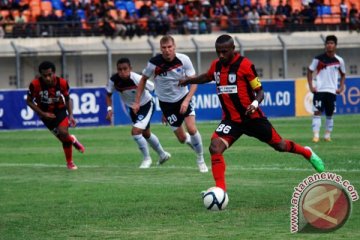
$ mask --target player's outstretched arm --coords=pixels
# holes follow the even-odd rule
[[[195,77],[193,77],[185,79],[179,80],[178,86],[185,86],[189,84],[201,84],[206,83],[212,81],[212,79],[208,78],[207,74],[205,73]]]

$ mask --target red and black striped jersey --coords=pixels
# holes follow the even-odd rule
[[[245,115],[246,110],[255,98],[255,90],[261,88],[261,84],[258,78],[257,73],[253,64],[250,60],[236,53],[231,63],[225,66],[218,59],[213,61],[210,68],[207,73],[207,76],[211,79],[215,80],[217,88],[217,93],[222,106],[222,119],[231,120],[237,122],[241,122],[248,119],[266,117],[259,107],[252,115]]]
[[[55,80],[53,86],[48,86],[40,77],[31,81],[28,91],[28,95],[33,99],[39,108],[43,111],[50,112],[54,112],[55,109],[61,109],[66,107],[65,100],[69,100],[69,87],[68,83],[65,79],[58,77],[54,77]]]

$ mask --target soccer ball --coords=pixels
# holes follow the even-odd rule
[[[217,211],[225,209],[228,203],[229,199],[227,193],[222,189],[218,187],[211,187],[204,193],[203,198],[203,202],[205,207],[209,210]]]

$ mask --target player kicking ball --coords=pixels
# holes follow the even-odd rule
[[[158,165],[162,164],[169,160],[171,156],[168,152],[164,151],[162,146],[157,136],[150,131],[150,121],[155,108],[153,98],[149,91],[153,91],[154,87],[151,81],[147,82],[145,90],[141,96],[140,103],[140,109],[136,114],[132,108],[135,97],[137,86],[140,80],[141,76],[132,71],[130,60],[127,58],[122,58],[117,61],[117,73],[113,75],[108,81],[106,89],[107,91],[106,100],[108,108],[106,119],[110,121],[112,120],[112,101],[111,97],[114,91],[115,90],[119,92],[122,100],[129,109],[129,111],[133,124],[131,132],[133,138],[143,156],[143,159],[140,168],[148,168],[152,165],[152,160],[149,153],[148,144],[156,151],[159,156]]]
[[[312,164],[316,171],[320,172],[324,172],[324,165],[321,159],[308,147],[304,147],[290,140],[284,139],[280,136],[266,117],[259,106],[264,97],[264,92],[253,63],[248,59],[235,52],[235,47],[233,38],[225,34],[217,38],[215,46],[218,59],[214,60],[209,68],[208,72],[194,78],[185,79],[179,81],[179,86],[185,86],[188,84],[201,84],[213,81],[216,81],[217,93],[223,110],[222,119],[212,136],[209,150],[211,155],[212,169],[212,173],[217,186],[226,191],[225,172],[226,167],[223,152],[230,147],[238,139],[244,134],[256,138],[269,145],[276,150],[282,152],[288,152],[301,155]]]
[[[76,127],[76,122],[73,116],[69,93],[69,86],[66,80],[55,75],[55,66],[52,62],[44,61],[39,66],[39,70],[40,76],[31,81],[28,91],[27,99],[26,101],[28,106],[36,113],[47,128],[59,139],[62,144],[67,164],[67,168],[70,170],[76,170],[77,168],[72,159],[72,145],[83,154],[86,148],[78,141],[74,135],[70,135],[68,130],[69,126]]]

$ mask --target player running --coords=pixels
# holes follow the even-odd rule
[[[67,168],[70,170],[76,170],[77,168],[72,159],[72,146],[82,153],[84,153],[85,149],[83,145],[78,141],[74,135],[70,135],[68,131],[69,126],[76,127],[76,122],[73,116],[72,108],[69,95],[69,86],[66,80],[55,75],[55,66],[52,62],[44,61],[39,66],[39,70],[40,76],[31,81],[29,88],[26,103],[38,115],[44,124],[62,143],[63,148],[67,164]]]
[[[308,147],[304,147],[290,140],[284,139],[279,135],[265,116],[259,106],[264,97],[264,92],[253,63],[248,59],[235,52],[235,47],[233,38],[225,34],[217,38],[215,46],[218,59],[213,61],[208,72],[194,78],[184,79],[179,81],[179,86],[185,86],[188,84],[201,84],[213,81],[216,82],[218,96],[221,103],[223,114],[222,120],[216,129],[212,136],[209,150],[211,155],[212,169],[212,173],[217,186],[226,191],[225,172],[226,167],[223,152],[230,147],[238,139],[244,134],[258,139],[268,144],[276,150],[282,152],[289,152],[302,155],[306,159],[307,159],[318,172],[324,172],[324,165],[321,159]]]
[[[152,163],[147,143],[156,151],[159,156],[158,164],[164,163],[165,161],[169,160],[171,156],[170,153],[164,151],[157,136],[150,131],[150,120],[154,111],[154,103],[153,98],[149,91],[153,91],[154,87],[150,81],[146,83],[146,88],[140,98],[140,109],[136,114],[132,108],[135,97],[137,86],[142,76],[132,71],[130,60],[127,58],[122,58],[117,61],[117,73],[113,75],[109,80],[106,88],[107,92],[106,101],[108,106],[106,119],[111,121],[113,112],[112,109],[112,95],[115,90],[119,92],[123,102],[128,107],[133,124],[131,132],[134,140],[137,144],[139,149],[143,156],[143,159],[140,168],[149,168]]]
[[[158,97],[162,112],[167,122],[171,127],[179,142],[188,144],[195,152],[197,156],[197,164],[200,172],[204,173],[209,171],[204,161],[203,152],[203,146],[201,136],[195,125],[195,114],[194,103],[192,98],[197,88],[195,84],[189,88],[183,88],[178,86],[178,81],[183,78],[196,75],[192,62],[188,56],[175,52],[175,41],[173,37],[167,35],[161,38],[160,43],[161,54],[150,59],[146,67],[143,71],[142,77],[138,86],[135,102],[133,106],[135,114],[139,109],[140,97],[144,90],[145,85],[148,79],[153,76],[155,85],[155,92]],[[182,125],[184,121],[188,133],[186,133]]]

